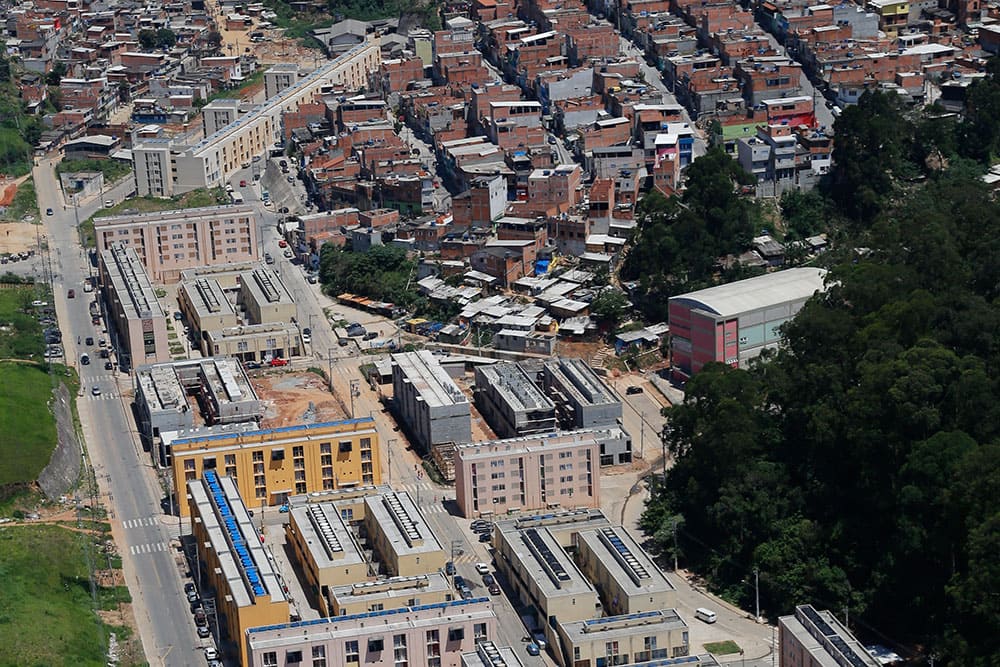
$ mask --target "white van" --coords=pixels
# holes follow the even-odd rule
[[[704,622],[710,624],[715,623],[717,619],[716,613],[708,609],[704,608],[698,608],[695,613],[695,617]]]

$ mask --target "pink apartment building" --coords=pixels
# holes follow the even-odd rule
[[[218,206],[95,218],[94,223],[97,251],[101,254],[116,243],[122,243],[135,249],[152,282],[165,283],[178,281],[183,270],[203,266],[211,266],[259,260],[259,253],[256,215],[252,207],[244,205]]]
[[[459,507],[464,517],[497,516],[516,511],[531,511],[555,508],[595,508],[600,506],[599,461],[600,446],[591,431],[579,431],[506,439],[460,445],[455,450],[455,480]]]
[[[370,667],[397,667],[404,665],[435,667],[460,667],[463,653],[474,651],[477,643],[496,640],[497,619],[488,596],[464,600],[459,600],[314,620],[250,628],[245,634],[247,667],[285,667],[321,664],[334,666],[360,664]]]

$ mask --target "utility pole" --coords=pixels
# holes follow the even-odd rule
[[[677,533],[677,517],[675,516],[672,520],[673,546],[674,545],[673,553],[674,569],[675,574],[678,569],[678,556]]]
[[[392,480],[392,470],[391,466],[392,458],[392,447],[397,441],[397,439],[393,438],[387,441],[388,472],[388,482],[391,486]]]
[[[755,622],[759,622],[760,616],[759,591],[759,569],[755,566],[753,570],[755,581]]]
[[[359,387],[359,381],[356,379],[351,379],[350,382],[350,389],[351,411],[351,419],[355,418],[354,400],[356,396],[360,396]]]

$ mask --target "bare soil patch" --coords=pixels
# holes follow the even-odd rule
[[[267,428],[346,419],[347,415],[330,392],[324,379],[312,372],[279,372],[272,374],[265,374],[252,379],[258,395],[266,404],[266,411],[262,426]]]

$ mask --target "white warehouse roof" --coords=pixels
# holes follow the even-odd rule
[[[824,281],[827,273],[825,269],[799,267],[780,271],[672,297],[669,301],[681,301],[688,302],[700,309],[725,317],[765,308],[792,301],[809,298],[818,291],[825,291]]]

